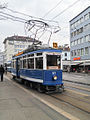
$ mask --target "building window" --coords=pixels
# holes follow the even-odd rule
[[[77,45],[77,40],[75,40],[75,45]]]
[[[76,50],[74,50],[74,56],[76,56]]]
[[[67,53],[65,53],[65,56],[67,56]]]
[[[80,44],[80,39],[78,39],[78,44]]]
[[[80,49],[78,49],[77,52],[77,56],[80,56]]]
[[[84,50],[85,49],[81,48],[81,56],[85,55],[84,54]]]
[[[85,42],[88,42],[90,39],[90,35],[86,35],[88,36],[85,36]]]
[[[83,27],[79,29],[79,33],[82,33],[83,31]]]
[[[74,40],[72,43],[72,46],[76,45],[75,44]]]
[[[88,55],[89,51],[88,47],[86,47],[85,50],[85,55]]]
[[[71,51],[71,55],[73,58],[73,51]]]
[[[11,45],[13,45],[15,43],[11,40],[9,40],[8,44]]]
[[[85,15],[84,18],[86,20],[88,20],[90,17],[90,13],[89,13]]]
[[[74,31],[74,36],[76,36],[76,31]]]
[[[64,59],[67,60],[67,58]]]
[[[77,36],[79,33],[79,28],[77,31]]]
[[[74,36],[73,31],[71,34],[71,38]]]
[[[81,38],[80,39],[80,43],[83,43],[84,41],[83,37]]]
[[[80,18],[80,23],[83,23],[83,18],[84,17]]]
[[[84,31],[86,31],[90,29],[90,24],[88,24],[84,26]]]
[[[73,42],[71,42],[71,46],[73,46]]]

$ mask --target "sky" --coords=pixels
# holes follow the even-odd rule
[[[7,8],[20,12],[36,17],[41,18],[45,15],[44,19],[49,20],[50,20],[67,8],[69,6],[73,4],[76,0],[0,0],[0,5],[4,4],[4,2],[7,6]],[[78,0],[79,1],[60,15],[54,19],[52,20],[58,21],[60,28],[60,30],[58,34],[52,37],[50,41],[50,45],[52,45],[53,42],[57,42],[59,44],[57,45],[70,44],[70,34],[69,21],[85,9],[89,6],[90,6],[90,0]],[[0,50],[3,51],[4,49],[4,47],[3,42],[5,38],[15,35],[25,36],[30,35],[28,34],[30,33],[26,34],[24,26],[26,26],[22,23],[18,22],[7,19],[0,19]],[[18,15],[14,13],[12,13],[6,9],[0,9],[0,11],[14,15],[15,16],[22,17],[27,20],[30,19],[24,16]],[[48,41],[45,40],[45,36],[43,40],[42,38],[42,42],[45,44],[47,44]],[[56,8],[54,9],[46,15],[46,13],[52,9],[53,8]],[[60,1],[62,2],[58,5],[57,4],[60,2]],[[55,7],[56,5],[58,7]]]

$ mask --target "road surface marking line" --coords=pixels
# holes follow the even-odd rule
[[[63,110],[52,104],[47,101],[46,101],[33,93],[24,88],[18,84],[12,81],[15,85],[24,90],[25,92],[30,94],[34,97],[39,100],[43,103],[45,104],[54,110],[61,114],[65,117],[71,120],[80,120],[80,119],[68,113]],[[7,77],[5,75],[5,78],[9,80],[10,82],[11,80]]]
[[[85,96],[89,96],[89,95],[82,93],[72,90],[71,90],[67,88],[65,90],[72,92]]]

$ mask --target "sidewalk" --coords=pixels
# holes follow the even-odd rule
[[[23,86],[19,85],[21,84],[15,82],[15,81],[10,80],[7,76],[4,76],[4,80],[2,83],[0,80],[0,120],[55,120],[55,119],[59,120],[60,117],[61,120],[65,120],[67,119],[63,116],[57,113],[57,112],[50,108],[46,105],[41,102],[37,99],[30,93],[32,93],[30,89],[26,90],[28,89],[23,88]]]
[[[63,81],[66,81],[75,83],[82,84],[90,86],[90,75],[82,73],[74,73],[70,72],[72,73],[64,72],[63,73]]]

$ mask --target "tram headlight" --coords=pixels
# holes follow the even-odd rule
[[[57,80],[57,76],[56,75],[52,77],[54,78],[52,79]]]

